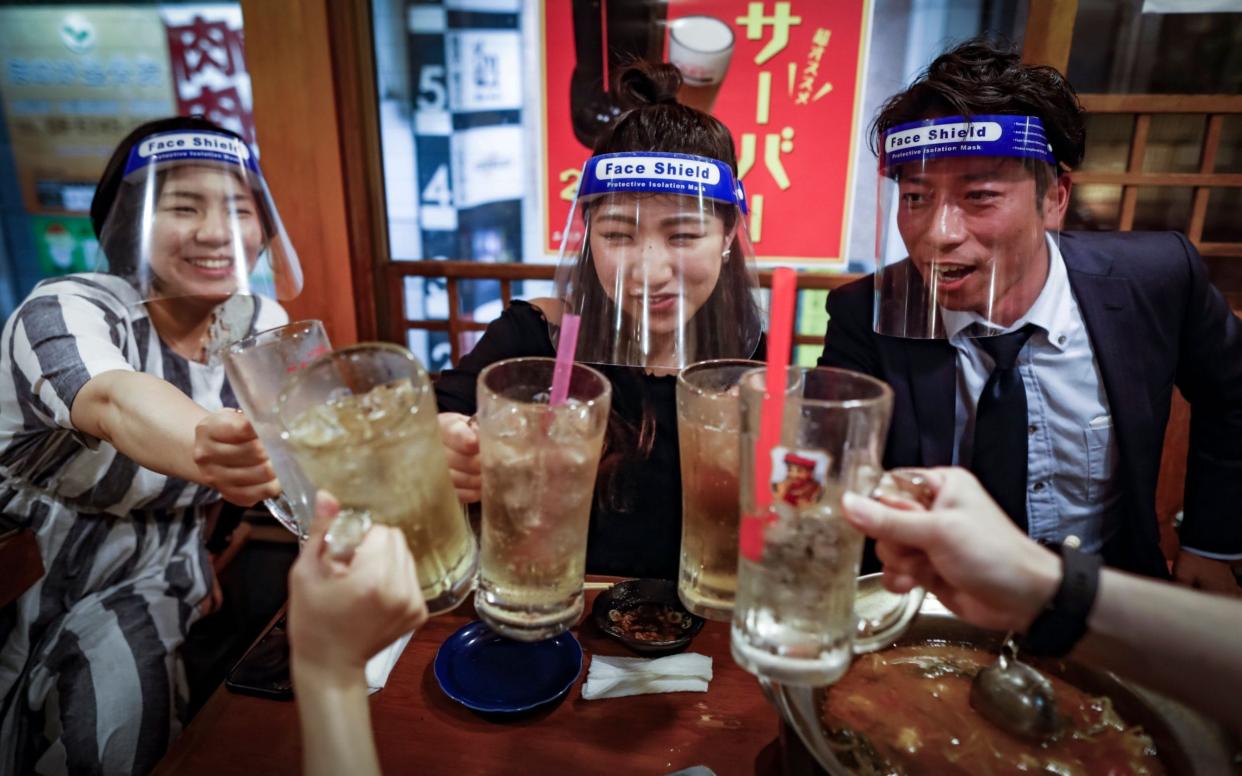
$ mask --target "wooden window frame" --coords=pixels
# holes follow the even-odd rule
[[[462,340],[465,333],[485,331],[489,322],[470,319],[463,316],[460,310],[459,284],[463,281],[494,280],[500,283],[502,304],[507,308],[512,299],[513,283],[525,280],[553,280],[555,266],[550,264],[522,263],[501,264],[469,261],[437,261],[392,261],[385,268],[385,292],[388,297],[388,308],[395,311],[399,325],[405,331],[414,330],[447,332],[450,343],[452,363],[456,364],[462,354]],[[403,286],[406,277],[417,277],[445,279],[449,311],[448,319],[407,319],[403,312]],[[800,296],[807,292],[829,291],[856,279],[862,275],[845,273],[833,274],[803,272],[799,274],[798,291]],[[794,331],[794,346],[822,346],[824,332],[806,333]],[[772,270],[759,272],[760,287],[771,288]]]
[[[1133,228],[1139,188],[1157,186],[1194,187],[1191,218],[1185,233],[1205,257],[1227,257],[1242,258],[1242,242],[1204,242],[1202,238],[1210,188],[1242,188],[1242,173],[1218,173],[1214,171],[1222,134],[1224,120],[1229,116],[1242,115],[1242,95],[1119,95],[1087,94],[1079,97],[1088,114],[1133,114],[1134,122],[1126,170],[1118,173],[1079,171],[1072,172],[1073,183],[1085,185],[1112,185],[1122,187],[1121,208],[1118,231],[1129,231]],[[1143,168],[1153,116],[1162,114],[1190,114],[1206,116],[1205,130],[1198,168],[1195,173],[1145,172]]]

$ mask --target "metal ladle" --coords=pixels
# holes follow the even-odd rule
[[[980,670],[973,680],[970,693],[970,705],[988,720],[1005,731],[1027,739],[1044,740],[1052,736],[1060,729],[1061,721],[1056,709],[1054,688],[1048,678],[1027,664],[1017,660],[1017,648],[1011,631],[1003,643],[996,663]]]

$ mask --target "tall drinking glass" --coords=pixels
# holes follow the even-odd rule
[[[742,667],[763,679],[791,685],[816,686],[831,684],[845,673],[854,654],[883,648],[900,636],[920,607],[924,593],[918,589],[900,597],[897,607],[873,620],[860,620],[855,611],[856,583],[865,538],[841,516],[841,498],[845,492],[869,494],[880,484],[884,446],[892,409],[892,391],[886,384],[864,375],[840,369],[789,367],[779,439],[762,467],[771,473],[756,478],[756,442],[760,432],[765,394],[765,370],[756,370],[742,377],[741,529],[737,595],[731,633],[732,656]],[[766,489],[769,506],[761,510],[757,496],[759,487]]]
[[[760,362],[747,360],[711,360],[683,368],[677,380],[677,416],[682,488],[682,534],[678,594],[688,611],[712,620],[729,621],[732,616],[737,580],[739,511],[739,486],[741,409],[738,382],[747,371],[763,366]]]
[[[282,486],[282,496],[265,502],[272,515],[304,542],[313,516],[315,490],[288,451],[287,443],[281,438],[281,427],[277,412],[278,399],[291,377],[321,355],[331,352],[331,345],[321,322],[317,320],[304,320],[260,332],[229,345],[222,354],[225,371],[239,403],[262,443]]]
[[[422,593],[432,615],[454,609],[471,591],[477,563],[477,544],[453,489],[439,431],[432,384],[422,366],[404,347],[373,342],[343,349],[321,357],[294,377],[279,401],[279,416],[292,453],[313,484],[332,493],[343,509],[338,521],[359,518],[400,528],[414,557]]]
[[[567,401],[554,407],[548,403],[556,360],[549,358],[519,358],[499,362],[484,369],[478,380],[478,428],[482,474],[482,547],[476,609],[482,619],[497,632],[514,639],[533,641],[549,638],[570,628],[582,614],[587,531],[596,475],[610,407],[611,387],[607,379],[594,369],[576,364],[572,368]]]

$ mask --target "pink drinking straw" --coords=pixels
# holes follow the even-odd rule
[[[754,476],[755,512],[743,516],[739,540],[742,555],[756,562],[762,558],[764,528],[772,519],[769,513],[772,497],[770,482],[772,465],[771,451],[780,441],[793,331],[793,320],[796,297],[796,273],[792,268],[782,267],[774,270],[772,282],[765,382],[765,395],[761,409],[760,426],[754,454]]]
[[[569,385],[575,354],[580,321],[580,316],[572,314],[563,314],[561,322],[549,406],[556,406],[565,402],[568,396]]]

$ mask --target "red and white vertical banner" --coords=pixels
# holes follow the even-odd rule
[[[235,4],[179,6],[170,5],[160,8],[166,31],[169,61],[173,76],[178,114],[183,115],[199,114],[239,134],[254,146],[256,141],[250,81],[245,63],[243,26],[240,6]]]

